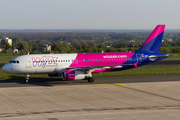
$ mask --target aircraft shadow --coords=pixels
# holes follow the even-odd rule
[[[50,86],[48,87],[60,84],[62,85],[65,84],[82,83],[86,83],[88,82],[84,80],[72,81],[65,81],[61,78],[36,78],[30,77],[29,82],[30,83],[25,83],[25,77],[18,77],[15,75],[10,75],[10,78],[12,79],[0,80],[0,88],[2,84],[5,83],[16,83],[16,86],[22,85],[27,86],[32,86],[30,85],[37,86]]]

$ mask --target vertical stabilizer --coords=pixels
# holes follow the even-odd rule
[[[156,27],[144,43],[141,47],[137,52],[142,52],[142,51],[146,52],[147,51],[157,53],[161,52],[160,51],[160,49],[162,41],[164,31],[165,27],[165,25],[157,25]]]

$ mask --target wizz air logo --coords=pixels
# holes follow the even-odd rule
[[[50,67],[56,66],[59,64],[57,63],[58,57],[48,56],[44,56],[42,57],[32,57],[31,60],[32,58],[33,67],[43,67],[41,68]]]

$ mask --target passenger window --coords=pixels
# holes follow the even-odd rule
[[[18,59],[17,62],[18,63],[19,63]]]

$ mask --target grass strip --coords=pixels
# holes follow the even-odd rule
[[[111,76],[133,76],[148,75],[164,75],[164,74],[168,75],[172,74],[170,75],[175,74],[180,74],[180,65],[153,65],[155,66],[151,65],[148,65],[144,66],[136,68],[120,71],[114,72],[107,72],[97,73],[93,74],[93,77],[103,77],[108,76],[106,77]]]

